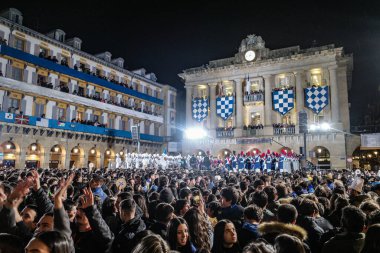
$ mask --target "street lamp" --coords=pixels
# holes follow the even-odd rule
[[[308,128],[308,132],[326,132],[330,130],[331,129],[331,125],[329,123],[323,122],[324,123],[316,124],[310,124]],[[307,160],[307,147],[306,142],[307,138],[306,137],[307,131],[304,131],[304,155],[305,163]],[[317,150],[319,154],[320,153],[322,152],[322,149],[318,148],[320,149]]]

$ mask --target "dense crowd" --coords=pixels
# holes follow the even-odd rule
[[[379,176],[375,172],[361,171],[333,171],[299,170],[292,173],[281,173],[275,170],[269,173],[252,170],[224,170],[219,167],[206,170],[192,169],[186,166],[182,167],[172,163],[167,169],[140,166],[127,169],[91,169],[84,168],[67,170],[49,169],[20,170],[8,168],[0,169],[0,252],[60,253],[83,252],[184,252],[243,253],[263,252],[322,253],[331,252],[380,252],[379,238],[380,234],[380,187]]]

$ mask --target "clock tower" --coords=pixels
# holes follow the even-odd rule
[[[266,58],[268,51],[268,50],[265,46],[265,41],[259,36],[252,34],[253,35],[248,35],[247,38],[243,39],[239,48],[239,52],[235,55],[235,62],[238,63],[245,63],[257,61]]]

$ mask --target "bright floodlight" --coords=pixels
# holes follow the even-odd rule
[[[187,139],[201,139],[205,137],[206,137],[207,133],[206,132],[203,128],[189,128],[185,130],[185,134]]]
[[[322,123],[321,125],[321,129],[324,130],[330,130],[331,126],[327,123]]]
[[[310,130],[313,131],[314,131],[319,127],[317,125],[313,124],[310,125]]]

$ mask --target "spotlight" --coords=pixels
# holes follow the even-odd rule
[[[207,136],[207,135],[206,131],[202,128],[190,128],[185,130],[185,134],[187,139],[201,139]]]

